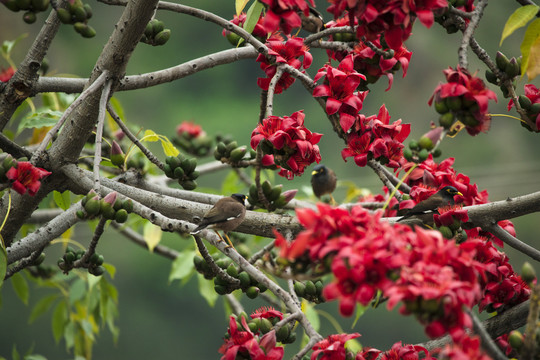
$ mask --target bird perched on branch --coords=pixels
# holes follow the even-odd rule
[[[306,16],[303,12],[300,12],[300,17],[302,22],[301,26],[303,30],[312,33],[317,33],[325,28],[324,20],[320,12],[310,6],[309,9],[309,16]]]
[[[204,215],[199,225],[190,234],[195,234],[202,230],[207,228],[214,229],[214,231],[219,237],[221,241],[225,241],[217,231],[218,229],[223,231],[228,243],[228,247],[234,248],[227,234],[229,232],[237,228],[241,224],[245,217],[246,210],[245,203],[247,196],[242,194],[232,194],[231,196],[222,198]]]
[[[334,204],[335,202],[333,198],[332,194],[336,187],[337,181],[336,175],[333,170],[330,169],[323,164],[319,164],[314,167],[312,172],[311,183],[313,191],[316,197],[320,199],[323,195],[330,195],[331,203]]]
[[[456,187],[450,186],[445,186],[436,193],[424,200],[416,204],[413,208],[409,209],[407,213],[397,221],[401,221],[412,216],[425,214],[436,211],[438,208],[450,205],[454,205],[454,196],[458,195],[462,196],[464,195],[455,188]]]

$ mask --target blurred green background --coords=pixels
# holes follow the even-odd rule
[[[227,324],[222,300],[211,309],[197,292],[197,282],[193,279],[184,286],[167,281],[171,262],[135,246],[110,229],[98,249],[118,270],[113,282],[120,292],[119,309],[120,339],[115,345],[106,329],[102,332],[94,349],[94,358],[140,359],[145,358],[216,358]],[[259,115],[259,91],[255,79],[263,74],[255,61],[246,60],[212,69],[164,85],[114,95],[123,103],[127,121],[172,137],[177,124],[185,120],[196,121],[211,135],[217,133],[232,134],[240,144],[248,144]],[[456,157],[455,169],[467,175],[482,189],[488,189],[492,201],[540,190],[540,142],[537,134],[527,132],[515,120],[495,116],[489,133],[471,137],[464,132],[442,144],[443,157]],[[385,92],[387,81],[382,78],[367,97],[362,112],[368,115],[375,114],[384,102],[393,118],[412,124],[411,138],[419,138],[439,116],[426,104],[436,85],[445,78],[441,70],[457,64],[457,51],[461,38],[459,34],[448,35],[437,23],[429,30],[417,23],[406,45],[413,53],[407,77],[397,73],[391,91]],[[173,33],[166,46],[152,47],[142,44],[135,51],[126,72],[131,75],[167,68],[230,47],[217,25],[183,15],[160,11],[157,15]],[[303,108],[306,114],[306,125],[310,130],[325,134],[320,143],[323,162],[334,169],[343,182],[349,181],[374,192],[380,192],[381,184],[370,169],[357,167],[352,160],[346,163],[341,158],[342,141],[335,136],[322,110],[297,82],[284,94],[275,96],[274,115],[287,115]],[[14,344],[22,352],[34,345],[35,351],[51,359],[69,358],[63,344],[55,345],[50,329],[50,314],[28,326],[29,309],[48,291],[32,288],[29,307],[22,305],[7,282],[2,289],[0,355],[9,358]],[[88,76],[122,9],[90,0],[95,15],[89,22],[98,31],[95,38],[83,39],[69,26],[63,25],[48,54],[51,75]],[[411,318],[388,312],[384,307],[367,312],[351,330],[353,319],[343,319],[344,331],[360,332],[363,345],[386,349],[396,341],[417,342],[425,340],[421,327]],[[502,28],[509,14],[517,8],[517,1],[491,2],[476,33],[478,41],[493,58],[497,50]],[[14,49],[13,60],[19,63],[46,17],[42,12],[33,26],[22,22],[22,13],[13,13],[0,5],[0,41],[13,40],[23,33],[29,35]],[[535,214],[514,220],[519,238],[538,248],[540,215]],[[190,0],[181,3],[199,7],[230,19],[234,11],[234,1]],[[508,38],[500,49],[509,57],[518,55],[523,30]],[[275,178],[287,189],[301,189],[309,184],[309,174],[291,181]],[[190,242],[165,233],[164,244],[178,249],[194,245]],[[308,72],[312,77],[327,58],[323,50],[312,49],[315,61]],[[490,113],[507,114],[507,101],[498,93],[499,103],[490,105]],[[87,227],[79,225],[75,232],[76,240],[87,243],[91,235]],[[484,68],[469,51],[470,70],[483,76]],[[203,187],[219,187],[219,175],[200,180]],[[524,259],[510,249],[505,249],[518,271]],[[48,262],[53,263],[60,254],[59,245],[47,250]],[[337,316],[337,303],[327,303],[319,307]],[[329,322],[322,319],[323,335],[336,332]],[[330,18],[324,1],[316,1],[327,22]],[[339,187],[336,196],[339,202],[345,195],[346,187]],[[245,302],[249,311],[263,303]],[[517,88],[522,94],[523,80]],[[0,67],[7,67],[6,62],[0,62]],[[297,350],[298,342],[290,347]]]

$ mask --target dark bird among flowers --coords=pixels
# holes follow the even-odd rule
[[[316,197],[320,199],[323,195],[330,195],[332,204],[335,202],[332,196],[332,194],[336,187],[337,181],[336,173],[332,170],[322,164],[314,166],[312,173],[311,183],[313,191]]]
[[[413,208],[409,209],[407,213],[397,221],[401,221],[412,216],[426,214],[437,210],[438,208],[450,205],[454,205],[454,196],[458,195],[462,196],[464,195],[455,188],[456,187],[450,186],[445,186],[436,193],[428,198],[416,204]]]

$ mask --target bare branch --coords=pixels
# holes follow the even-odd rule
[[[473,14],[463,34],[462,40],[458,52],[459,60],[459,64],[461,68],[466,69],[468,68],[467,51],[470,41],[479,22],[483,14],[484,10],[487,5],[487,0],[479,0],[473,12]]]

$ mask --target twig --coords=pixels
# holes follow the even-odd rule
[[[129,227],[125,227],[115,222],[111,222],[111,224],[117,231],[130,240],[134,243],[144,248],[148,249],[148,245],[143,236],[138,233]],[[160,244],[159,244],[154,247],[153,252],[171,260],[175,260],[179,256],[179,252],[175,250]]]
[[[107,110],[126,136],[135,144],[148,159],[150,161],[163,171],[164,169],[164,165],[157,157],[153,155],[153,153],[144,146],[135,135],[131,132],[120,118],[118,114],[117,114],[109,103],[107,106]]]
[[[238,301],[234,295],[230,294],[226,294],[225,297],[225,298],[231,307],[232,311],[232,313],[236,315],[240,315],[243,311],[244,313],[244,309],[240,302]]]
[[[249,261],[251,264],[255,264],[255,262],[261,258],[267,253],[273,249],[275,245],[275,241],[274,240],[269,243],[270,244],[265,245],[262,249],[257,252],[250,257]]]
[[[482,347],[491,358],[495,360],[507,360],[507,358],[501,351],[490,336],[484,327],[482,323],[474,313],[468,309],[465,309],[466,313],[471,317],[473,325],[473,330],[476,334],[480,336]]]
[[[394,197],[400,202],[402,201],[402,196],[400,192],[395,188],[393,184],[386,175],[386,173],[382,170],[383,166],[378,162],[374,160],[369,160],[368,162],[368,166],[372,168],[373,170],[379,177],[383,183],[389,190],[390,193],[394,193]]]
[[[33,265],[37,259],[43,251],[44,247],[39,250],[34,251],[31,255],[27,257],[22,259],[16,264],[7,270],[4,279],[5,281],[16,273],[21,271],[26,268]]]
[[[94,231],[93,237],[87,249],[82,257],[78,260],[73,263],[73,267],[77,267],[86,266],[89,262],[90,258],[95,252],[99,240],[104,233],[105,225],[107,221],[104,217],[101,217]]]
[[[104,70],[98,78],[85,90],[81,94],[64,112],[62,116],[51,130],[47,134],[32,157],[32,160],[38,159],[45,150],[48,144],[52,139],[58,132],[67,119],[76,108],[82,103],[92,94],[96,91],[104,84],[107,79],[108,71]]]
[[[471,39],[478,24],[483,14],[484,10],[487,5],[487,0],[479,0],[473,12],[473,14],[463,34],[462,40],[458,52],[459,64],[462,69],[468,69],[467,50],[470,43],[470,39]]]
[[[212,257],[209,253],[201,238],[197,235],[192,235],[195,239],[197,247],[203,258],[212,270],[213,274],[225,281],[233,288],[240,288],[240,280],[235,278],[231,276],[217,265]]]
[[[271,80],[269,84],[269,88],[268,88],[266,101],[265,116],[263,117],[267,118],[272,115],[273,111],[273,101],[275,90],[276,87],[284,71],[283,66],[279,65],[277,65],[276,73],[274,75]]]
[[[535,260],[540,262],[540,251],[525,243],[519,240],[500,227],[498,224],[491,225],[487,225],[479,224],[482,228],[484,230],[492,234],[503,241],[505,243],[517,250],[525,254]]]
[[[342,27],[335,27],[329,28],[311,35],[310,35],[304,39],[304,44],[312,46],[311,44],[324,37],[338,33],[356,33],[356,30],[352,27],[348,26],[344,26]]]
[[[535,354],[537,345],[536,344],[536,336],[537,330],[539,326],[538,320],[540,313],[540,284],[536,284],[532,289],[530,300],[530,304],[528,317],[524,335],[524,345],[521,354],[523,360],[530,360],[534,359]]]
[[[94,190],[98,190],[100,186],[100,165],[102,158],[101,154],[102,150],[102,145],[103,129],[105,120],[106,108],[112,83],[109,79],[105,84],[100,98],[97,125],[95,145],[95,149],[93,166],[94,180]]]

